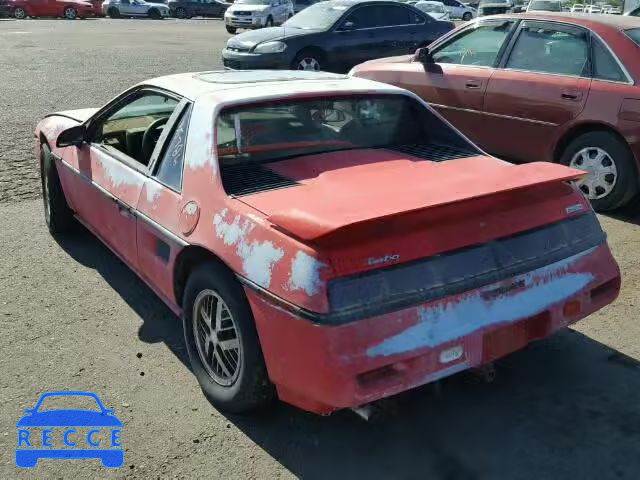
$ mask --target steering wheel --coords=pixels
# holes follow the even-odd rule
[[[161,127],[167,123],[169,117],[165,117],[156,120],[149,125],[145,131],[142,139],[141,150],[141,158],[145,164],[147,164],[155,147],[155,145],[161,133]]]

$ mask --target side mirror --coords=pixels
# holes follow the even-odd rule
[[[435,63],[434,59],[431,52],[430,52],[428,47],[424,47],[417,49],[414,55],[414,61],[419,62],[423,64],[431,64]]]
[[[58,147],[76,146],[81,144],[85,141],[86,133],[86,129],[84,125],[78,125],[65,130],[61,132],[57,138],[56,145]]]

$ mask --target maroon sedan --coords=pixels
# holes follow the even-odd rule
[[[629,202],[639,191],[640,122],[640,24],[636,18],[608,15],[544,14],[491,16],[463,25],[414,55],[369,61],[352,69],[351,74],[397,85],[415,92],[434,106],[451,122],[487,151],[504,158],[520,162],[543,160],[569,165],[590,172],[578,185],[598,211],[612,210]]]
[[[8,0],[8,4],[13,16],[18,19],[23,19],[29,17],[63,17],[67,19],[72,20],[95,16],[95,10],[93,5],[89,1],[71,0]]]

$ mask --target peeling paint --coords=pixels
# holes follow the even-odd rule
[[[232,222],[227,224],[224,220],[228,211],[225,207],[219,214],[215,214],[214,219],[214,224],[217,237],[222,239],[225,245],[232,245],[236,244],[240,241],[244,242],[247,234],[252,231],[255,225],[249,221],[245,219],[241,221],[241,217],[237,214]]]
[[[488,301],[482,298],[482,292],[496,288],[496,284],[481,289],[452,302],[441,302],[431,306],[417,308],[419,320],[417,324],[367,350],[367,355],[371,357],[394,355],[425,347],[433,347],[463,337],[488,326],[512,322],[532,316],[577,293],[589,284],[594,278],[591,273],[571,273],[567,271],[569,266],[594,249],[587,251],[550,265],[513,278],[514,282],[524,281],[523,290],[516,293],[505,294]]]
[[[162,185],[154,181],[148,181],[145,186],[146,192],[146,198],[148,203],[154,203],[161,191]]]
[[[103,169],[105,174],[112,186],[112,187],[117,188],[123,185],[138,186],[142,184],[143,180],[143,176],[134,172],[119,164],[109,163],[112,161],[100,156],[97,158]]]
[[[318,293],[322,284],[320,277],[320,269],[328,266],[302,251],[298,251],[291,265],[291,271],[288,284],[289,290],[304,290],[307,295],[312,296]]]
[[[198,207],[196,203],[194,202],[189,202],[185,207],[185,213],[188,215],[193,215],[197,213],[198,209]]]

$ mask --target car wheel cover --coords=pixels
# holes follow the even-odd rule
[[[319,71],[320,69],[320,64],[315,58],[311,57],[304,57],[299,61],[297,66],[298,70]]]
[[[601,148],[597,147],[587,147],[580,150],[574,154],[569,165],[571,167],[586,171],[589,174],[584,178],[576,182],[576,184],[589,200],[596,200],[604,198],[614,190],[618,177],[617,168],[615,163],[609,154]]]
[[[51,210],[51,200],[49,188],[48,183],[46,176],[43,176],[42,183],[43,192],[44,208],[45,218],[47,225],[50,224]]]
[[[65,12],[65,17],[68,19],[75,19],[76,17],[76,11],[72,8],[66,8],[64,14]]]
[[[20,8],[16,8],[14,12],[14,14],[15,18],[19,19],[23,19],[26,17],[26,13],[24,9]]]
[[[178,18],[185,18],[186,16],[185,9],[181,7],[176,10],[176,15],[177,13]]]
[[[242,351],[237,328],[230,310],[227,305],[217,292],[208,289],[200,292],[195,300],[192,313],[193,333],[199,357],[211,379],[222,386],[229,387],[235,383],[239,375],[242,358]]]

